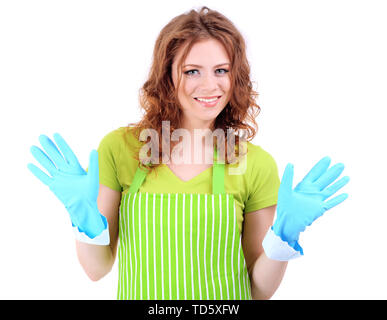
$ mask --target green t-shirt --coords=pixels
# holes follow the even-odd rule
[[[271,155],[260,147],[247,141],[247,154],[246,169],[242,170],[243,174],[230,174],[232,169],[241,168],[241,163],[226,164],[225,175],[225,192],[234,196],[239,230],[242,233],[243,214],[261,209],[277,203],[277,196],[280,183],[277,166]],[[114,190],[124,193],[128,191],[139,163],[133,156],[133,151],[128,145],[125,139],[134,145],[139,144],[135,137],[125,131],[125,127],[120,127],[104,136],[99,145],[98,150],[100,183]],[[188,181],[184,181],[177,177],[166,164],[161,164],[156,168],[157,174],[153,171],[149,173],[140,188],[138,192],[161,193],[212,193],[212,167],[208,168]]]

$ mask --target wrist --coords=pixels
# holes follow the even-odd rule
[[[110,239],[109,230],[108,226],[98,235],[92,238],[89,237],[86,233],[81,230],[76,226],[73,225],[72,227],[75,238],[77,240],[84,243],[98,245],[109,245],[110,243]]]
[[[302,255],[303,253],[303,252],[302,248],[298,242],[299,236],[298,238],[298,235],[296,239],[292,239],[292,238],[287,236],[282,232],[283,233],[279,232],[284,229],[278,229],[276,233],[276,231],[273,224],[273,226],[269,229],[271,229],[276,236],[277,236],[290,247],[297,251],[301,252]]]
[[[282,261],[287,261],[299,257],[303,255],[303,250],[296,240],[294,248],[290,246],[288,242],[282,240],[279,236],[275,234],[272,227],[270,227],[263,240],[262,245],[266,255],[270,259]]]
[[[288,243],[288,245],[295,249],[295,248],[299,246],[297,242],[299,238],[299,232],[294,231],[295,228],[293,227],[292,226],[291,220],[286,213],[287,212],[281,212],[279,215],[277,209],[277,217],[272,227],[271,227],[273,231],[277,236],[281,238],[281,240]]]
[[[82,201],[83,202],[78,202],[66,207],[70,215],[70,217],[73,227],[76,227],[79,233],[83,233],[85,235],[90,239],[94,239],[95,237],[100,236],[102,232],[108,230],[108,223],[106,218],[101,214],[99,210],[96,202]]]

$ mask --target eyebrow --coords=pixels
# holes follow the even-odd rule
[[[202,66],[194,64],[185,64],[187,65],[183,65],[183,67],[191,66],[199,68],[203,67]],[[230,65],[230,63],[222,63],[217,65],[216,64],[215,68],[218,67],[225,65]]]

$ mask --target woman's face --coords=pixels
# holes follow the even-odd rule
[[[182,65],[181,83],[178,92],[178,97],[183,113],[183,127],[188,129],[199,128],[209,128],[227,104],[230,97],[230,77],[229,73],[230,67],[230,62],[226,50],[220,42],[214,39],[209,39],[195,43],[191,49]],[[172,77],[175,87],[177,87],[178,75],[177,65],[180,60],[182,49],[180,49],[173,62],[172,67]]]

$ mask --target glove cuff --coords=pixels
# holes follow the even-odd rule
[[[94,244],[100,244],[105,245],[109,238],[108,234],[106,236],[106,231],[108,232],[108,223],[106,218],[101,214],[99,210],[96,202],[80,201],[81,202],[76,202],[67,207],[66,208],[70,215],[71,222],[74,230],[76,237],[79,241]],[[101,234],[105,234],[103,238]]]
[[[296,248],[301,250],[296,250],[292,247],[285,241],[282,240],[279,236],[275,234],[272,227],[270,227],[263,240],[262,245],[266,255],[271,259],[275,260],[284,261],[288,261],[292,259],[300,257],[303,255],[303,251],[297,241],[295,247]]]
[[[79,228],[73,225],[72,227],[76,240],[85,243],[97,245],[109,245],[110,243],[109,227],[108,226],[106,221],[106,229],[105,229],[97,236],[93,238],[92,239],[83,232],[78,229]]]

